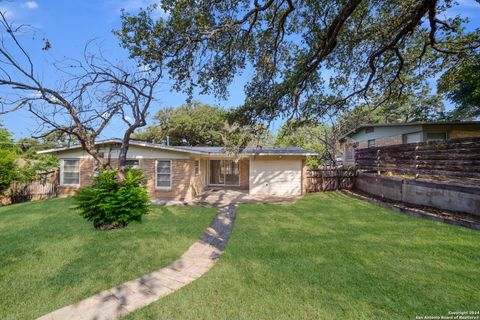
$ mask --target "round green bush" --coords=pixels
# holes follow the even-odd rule
[[[78,190],[75,195],[76,209],[81,210],[80,214],[88,220],[93,222],[95,228],[102,230],[124,227],[131,221],[141,221],[142,215],[148,213],[150,205],[142,170],[138,169],[126,169],[124,180],[120,182],[117,177],[118,170],[102,170],[97,177],[95,177],[92,185]]]
[[[16,157],[14,153],[7,150],[0,150],[0,195],[2,195],[5,190],[7,190],[15,179],[17,175],[18,168],[16,164]]]

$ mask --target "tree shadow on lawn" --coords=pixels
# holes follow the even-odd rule
[[[319,297],[319,303],[329,306],[333,312],[341,312],[342,308],[352,312],[364,310],[366,317],[414,316],[418,314],[445,314],[451,310],[475,308],[480,296],[480,286],[476,279],[480,278],[480,253],[475,238],[480,239],[475,231],[405,216],[385,209],[354,202],[350,199],[333,207],[328,199],[343,200],[343,196],[333,194],[321,198],[322,202],[312,207],[311,199],[302,200],[310,203],[299,202],[297,206],[279,206],[263,211],[262,222],[254,218],[255,213],[246,206],[239,214],[242,226],[234,235],[229,254],[238,270],[252,270],[252,265],[256,266],[251,281],[254,288],[274,288],[269,294],[291,291],[293,287],[300,288],[292,298],[301,301],[312,301],[311,297]],[[241,251],[241,259],[235,259],[235,250]],[[267,283],[276,283],[275,288]]]
[[[13,309],[5,310],[19,312],[18,317],[32,317],[41,315],[75,302],[101,291],[137,277],[168,264],[180,256],[202,233],[210,221],[212,215],[199,220],[199,215],[212,212],[206,210],[195,213],[187,210],[174,213],[168,207],[154,207],[151,213],[144,217],[144,222],[135,222],[123,229],[107,231],[96,231],[91,223],[83,219],[74,211],[65,206],[62,210],[32,214],[42,216],[28,225],[24,224],[16,228],[11,227],[0,235],[0,242],[9,245],[2,250],[1,259],[2,270],[6,271],[7,266],[14,272],[18,265],[24,269],[28,263],[28,274],[10,274],[10,280],[4,278],[7,297],[9,291],[16,292],[4,301],[5,305],[10,305]],[[191,216],[199,221],[196,223],[188,223],[185,218]],[[26,303],[24,310],[15,310],[18,306]],[[22,216],[28,220],[31,213]],[[17,215],[11,209],[10,214]],[[43,272],[41,268],[49,268]],[[202,225],[203,220],[209,221]]]

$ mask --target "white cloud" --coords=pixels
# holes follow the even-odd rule
[[[31,10],[36,9],[39,7],[38,3],[35,1],[29,1],[25,2],[25,7]]]

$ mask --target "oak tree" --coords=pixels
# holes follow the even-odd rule
[[[174,88],[192,95],[195,89],[224,98],[228,95],[228,88],[238,74],[248,70],[252,75],[245,88],[246,98],[243,105],[232,115],[233,119],[241,123],[268,122],[278,117],[316,119],[360,103],[378,106],[406,94],[409,85],[404,79],[413,78],[424,83],[452,64],[478,52],[480,44],[480,30],[465,32],[466,19],[458,16],[451,17],[444,14],[458,4],[455,0],[442,0],[252,0],[196,1],[164,0],[135,14],[124,12],[122,16],[122,28],[116,32],[123,46],[128,49],[133,57],[140,58],[144,64],[166,71],[173,81]],[[156,18],[155,11],[159,8],[168,14]]]

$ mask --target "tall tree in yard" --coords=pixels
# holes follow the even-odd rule
[[[32,113],[42,124],[41,131],[43,136],[59,133],[74,137],[81,145],[98,163],[100,167],[109,168],[110,164],[104,154],[100,153],[94,142],[116,117],[122,121],[125,126],[118,158],[118,176],[122,180],[131,135],[137,129],[146,125],[148,111],[154,100],[155,89],[161,78],[161,72],[148,70],[140,70],[135,63],[129,67],[122,64],[115,64],[105,58],[101,52],[93,52],[89,50],[91,44],[87,45],[82,60],[67,60],[58,65],[58,74],[63,77],[59,79],[60,87],[47,86],[38,75],[39,73],[30,55],[25,49],[17,36],[18,32],[25,32],[25,26],[15,27],[7,21],[4,14],[0,12],[1,41],[0,54],[1,69],[0,84],[4,94],[0,102],[0,114],[12,112],[22,108]]]
[[[227,111],[215,106],[201,103],[197,101],[181,105],[177,108],[172,107],[160,110],[153,118],[155,122],[145,130],[134,135],[136,139],[148,140],[158,142],[164,142],[168,137],[170,145],[205,146],[217,146],[223,144],[223,138],[225,134],[225,123],[227,119]]]
[[[456,1],[444,0],[340,0],[336,1],[324,0],[305,1],[285,0],[245,1],[231,0],[219,1],[207,0],[193,1],[171,0],[152,6],[135,15],[124,13],[122,28],[116,32],[123,45],[130,50],[132,56],[141,58],[145,64],[167,71],[174,82],[175,89],[191,94],[194,88],[224,98],[228,95],[228,88],[235,76],[248,68],[253,69],[253,76],[245,88],[246,97],[244,105],[237,109],[231,118],[243,124],[269,122],[278,117],[309,119],[318,119],[344,110],[350,105],[365,104],[376,107],[408,94],[408,78],[423,84],[446,68],[478,52],[480,44],[480,31],[465,32],[464,27],[466,20],[460,17],[444,18],[447,10],[456,5]],[[159,18],[152,18],[158,7],[169,14]]]
[[[275,142],[275,146],[285,147],[286,146],[296,146],[313,151],[319,155],[317,156],[307,158],[307,165],[311,167],[316,167],[328,163],[336,163],[336,158],[338,146],[337,143],[338,138],[335,135],[335,128],[324,124],[314,123],[307,123],[299,124],[294,121],[285,123],[280,129],[279,133]]]
[[[447,98],[455,104],[455,108],[449,115],[449,117],[455,120],[475,119],[480,117],[480,55],[476,55],[458,65],[454,66],[442,75],[438,82],[439,91],[445,94]]]

